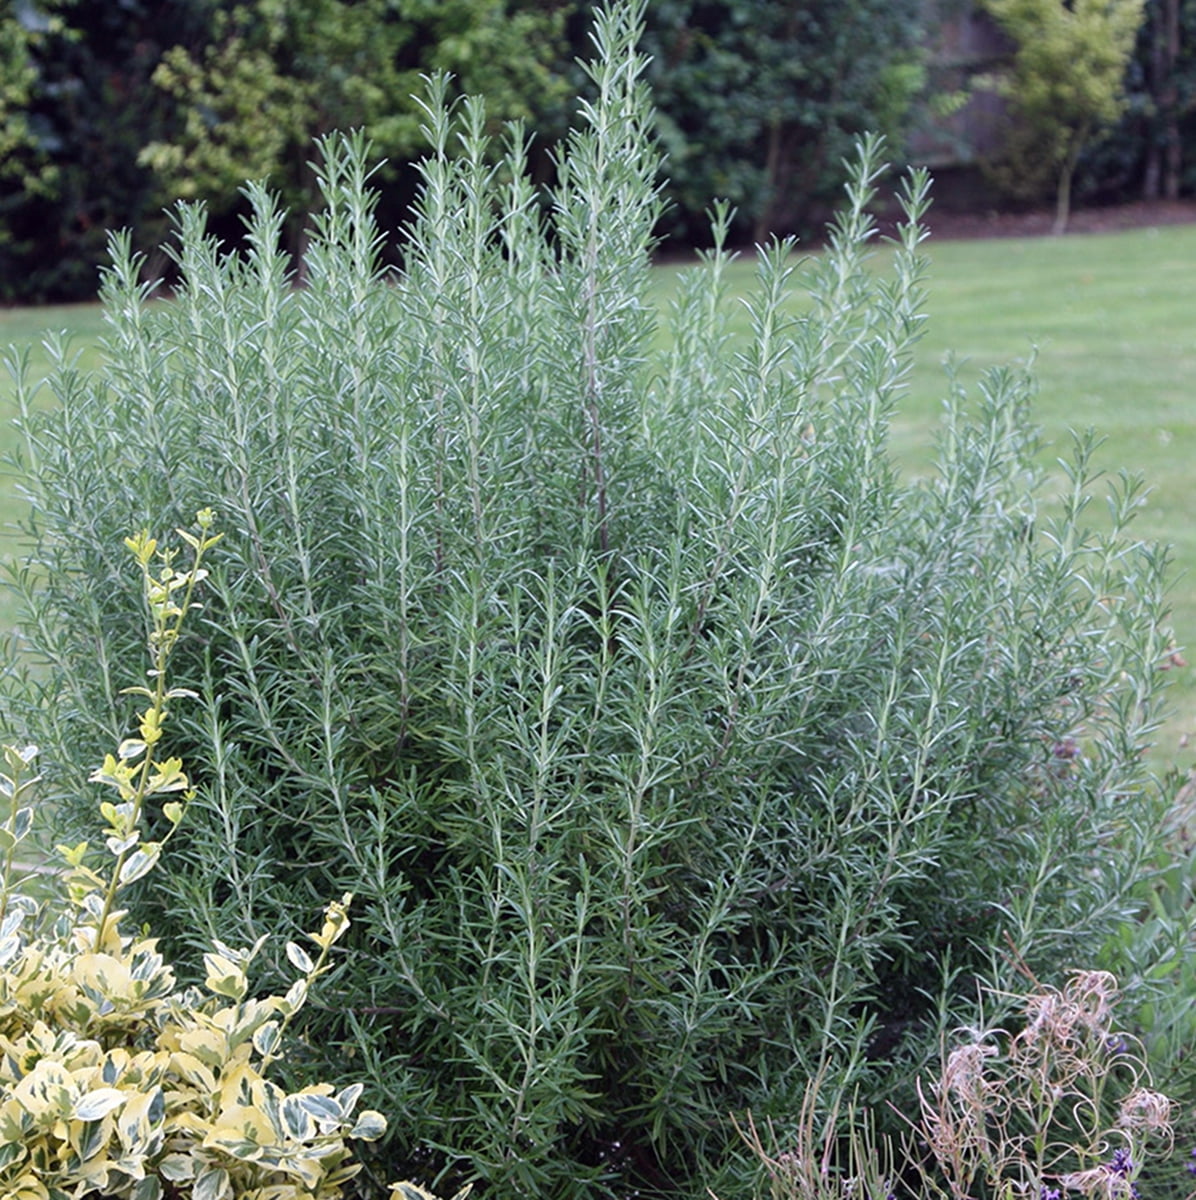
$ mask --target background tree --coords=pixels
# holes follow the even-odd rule
[[[364,127],[380,154],[398,161],[388,171],[384,219],[393,225],[413,194],[413,177],[402,166],[422,148],[419,111],[410,94],[422,91],[419,74],[440,68],[454,72],[463,88],[489,96],[493,132],[508,118],[564,125],[550,113],[566,106],[562,76],[571,57],[559,36],[572,0],[543,4],[517,0],[413,0],[400,6],[383,1],[297,0],[292,3],[124,0],[119,4],[79,4],[71,0],[26,0],[0,10],[0,299],[29,301],[93,297],[108,230],[135,226],[141,246],[156,247],[165,233],[164,207],[180,196],[207,199],[217,210],[216,234],[237,238],[240,181],[266,174],[288,205],[299,209],[316,201],[308,165],[314,137],[333,128]]]
[[[39,90],[41,74],[35,51],[39,45],[66,28],[57,10],[62,4],[50,4],[43,10],[8,8],[0,13],[0,186],[0,254],[7,243],[11,254],[13,235],[8,218],[23,198],[43,199],[52,194],[55,171],[44,137],[40,136],[32,111],[32,103]]]
[[[1162,195],[1169,199],[1176,199],[1180,192],[1183,156],[1181,118],[1191,111],[1196,90],[1191,49],[1193,26],[1196,22],[1196,6],[1176,0],[1153,0],[1148,6],[1145,27],[1149,40],[1150,51],[1148,80],[1154,104],[1155,136],[1147,141],[1147,156],[1143,182],[1143,193],[1150,198]],[[1184,56],[1185,42],[1189,53]]]
[[[547,183],[573,108],[567,94],[585,87],[574,60],[588,56],[591,0],[287,0],[185,0],[83,5],[74,0],[12,0],[0,6],[0,299],[79,299],[93,295],[107,229],[136,227],[142,248],[157,247],[165,231],[162,210],[178,197],[202,198],[213,207],[213,232],[230,243],[241,235],[242,179],[267,176],[291,212],[306,211],[317,201],[311,169],[312,139],[335,128],[363,128],[388,165],[381,169],[380,219],[395,228],[415,195],[413,159],[423,148],[416,94],[422,73],[444,68],[455,76],[454,92],[486,95],[492,136],[507,119],[522,118],[537,134],[530,150],[535,183]],[[931,103],[923,85],[935,30],[965,19],[982,0],[808,0],[653,0],[644,19],[659,116],[657,130],[672,178],[663,234],[691,243],[707,237],[705,210],[711,196],[726,196],[739,210],[732,239],[817,228],[837,198],[853,138],[865,129],[885,132],[895,157]],[[1172,196],[1184,189],[1184,150],[1193,137],[1192,100],[1196,93],[1196,0],[984,0],[1021,47],[1001,86],[1011,98],[1010,154],[994,176],[1012,193],[1037,199],[1055,188],[1066,210],[1078,157],[1078,186]],[[1090,135],[1122,109],[1115,136],[1096,144]],[[1147,12],[1126,72],[1125,57],[1142,9]],[[287,242],[300,250],[301,227],[292,222]]]
[[[108,231],[135,223],[148,246],[160,239],[165,229],[159,212],[168,199],[150,172],[137,164],[137,153],[146,138],[160,137],[173,117],[168,99],[149,84],[163,50],[174,41],[191,43],[203,37],[206,10],[200,0],[183,0],[170,6],[132,0],[116,5],[45,1],[10,6],[0,33],[5,84],[0,90],[0,136],[4,141],[0,170],[4,185],[0,214],[0,299],[45,300],[93,296],[98,283],[97,264],[103,259]]]
[[[674,232],[700,237],[710,196],[725,197],[738,208],[740,230],[760,241],[770,232],[810,228],[837,202],[854,139],[866,129],[884,133],[896,147],[922,80],[919,48],[921,0],[818,0],[800,4],[783,0],[658,0],[648,8],[644,45],[654,58],[649,72],[658,108],[658,132],[667,157]]]
[[[57,12],[64,4],[60,1],[47,4],[44,10],[10,8],[0,13],[0,178],[7,184],[15,181],[23,188],[40,191],[45,188],[52,173],[31,116],[31,102],[37,91],[40,71],[33,49],[47,38],[65,28],[62,18]]]
[[[1044,190],[1053,178],[1056,201],[1055,233],[1064,232],[1070,214],[1072,182],[1081,153],[1099,131],[1114,122],[1126,106],[1125,78],[1144,11],[1144,0],[984,0],[985,6],[1017,46],[1009,70],[993,84],[1009,101],[1012,120],[1003,158],[995,167],[995,178],[1011,193],[1031,196]]]
[[[423,0],[397,5],[388,0],[309,0],[287,5],[256,0],[224,6],[214,14],[208,41],[197,51],[180,44],[165,52],[153,81],[178,106],[179,120],[171,137],[149,143],[140,155],[174,196],[205,199],[219,208],[235,203],[240,180],[266,177],[290,206],[309,209],[318,198],[310,163],[313,140],[337,129],[362,128],[378,154],[392,160],[382,177],[393,186],[402,166],[424,149],[423,114],[415,97],[425,90],[420,77],[436,70],[451,73],[460,91],[486,95],[492,134],[510,119],[535,123],[549,110],[565,106],[570,90],[563,73],[567,59],[561,38],[571,2],[533,3],[523,0]],[[401,211],[412,192],[401,186],[390,207]]]
[[[1133,59],[1127,72],[1127,106],[1119,122],[1095,153],[1085,154],[1080,173],[1116,196],[1140,195],[1144,200],[1174,200],[1193,187],[1193,144],[1196,136],[1196,0],[1147,0]]]

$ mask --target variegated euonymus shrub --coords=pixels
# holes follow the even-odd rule
[[[288,1094],[264,1073],[283,1052],[288,1026],[304,1005],[311,984],[330,969],[329,951],[348,929],[347,898],[329,905],[312,954],[296,943],[286,945],[287,957],[300,974],[285,995],[250,998],[247,972],[262,943],[243,951],[216,940],[204,957],[204,986],[181,991],[153,936],[128,931],[120,901],[125,888],[154,869],[165,841],[175,834],[192,794],[180,759],[160,757],[163,726],[174,703],[194,696],[184,689],[167,687],[166,669],[197,584],[206,574],[202,556],[218,539],[204,510],[196,534],[180,531],[195,553],[185,571],[146,534],[126,541],[138,563],[150,616],[148,685],[124,689],[146,700],[136,737],[126,738],[90,777],[116,794],[100,805],[109,868],[100,870],[84,843],[60,849],[67,866],[60,876],[28,873],[20,890],[20,852],[35,824],[33,747],[5,749],[0,794],[8,803],[0,834],[5,859],[0,905],[0,1194],[8,1200],[65,1200],[69,1197],[106,1197],[110,1200],[334,1200],[361,1167],[350,1162],[346,1138],[377,1139],[387,1124],[378,1112],[354,1112],[363,1087],[315,1084]],[[51,899],[38,901],[29,891],[45,891],[49,877]],[[148,836],[155,825],[166,831],[161,841]]]
[[[950,382],[937,468],[925,481],[902,480],[885,443],[927,311],[923,175],[906,181],[903,220],[887,256],[869,260],[880,149],[867,140],[826,251],[799,263],[787,242],[761,248],[739,304],[717,209],[714,248],[665,301],[651,259],[658,162],[635,43],[636,5],[618,3],[599,17],[591,87],[546,199],[531,183],[523,134],[492,131],[480,100],[452,104],[446,81],[431,84],[422,192],[394,271],[384,268],[364,146],[354,137],[327,140],[301,276],[278,247],[279,211],[263,186],[249,185],[245,253],[216,245],[197,206],[179,209],[175,295],[154,302],[122,237],[102,289],[110,325],[105,366],[88,376],[63,359],[43,413],[22,381],[24,462],[33,510],[22,635],[46,669],[6,688],[20,735],[41,746],[47,793],[69,832],[77,762],[92,761],[119,737],[128,591],[107,550],[126,530],[210,496],[231,528],[207,586],[206,620],[177,654],[202,695],[174,725],[196,789],[187,828],[128,902],[177,946],[255,945],[264,932],[303,930],[328,897],[353,892],[355,916],[332,979],[292,1022],[300,1047],[280,1066],[288,1083],[362,1078],[396,1121],[372,1150],[500,1198],[744,1194],[757,1175],[728,1117],[793,1120],[812,1076],[833,1094],[914,1107],[913,1080],[985,985],[1009,992],[1019,962],[1044,980],[1099,950],[1139,904],[1156,849],[1160,800],[1143,764],[1167,642],[1161,556],[1127,536],[1134,489],[1115,490],[1110,520],[1089,521],[1090,444],[1064,457],[1062,497],[1043,501],[1024,371],[992,371],[972,401]],[[265,942],[257,961],[267,981],[288,979],[281,943]]]

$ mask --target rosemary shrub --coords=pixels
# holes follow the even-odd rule
[[[228,534],[212,573],[200,638],[177,653],[204,696],[177,724],[197,790],[188,838],[171,843],[135,911],[188,947],[305,928],[327,895],[355,893],[349,951],[295,1025],[304,1043],[282,1065],[298,1080],[352,1074],[391,1117],[389,1153],[447,1187],[474,1178],[485,1196],[730,1195],[757,1174],[728,1117],[791,1120],[815,1076],[831,1095],[914,1104],[912,1080],[985,983],[1001,989],[1019,961],[1044,978],[1086,960],[1133,908],[1132,890],[1154,850],[1159,801],[1140,759],[1156,715],[1165,556],[1124,536],[1136,489],[1113,490],[1109,533],[1088,524],[1090,442],[1077,444],[1059,506],[1039,506],[1027,374],[994,370],[971,402],[950,383],[936,475],[904,482],[888,460],[885,435],[923,324],[925,175],[909,176],[891,266],[881,275],[868,263],[880,147],[867,139],[825,254],[797,263],[787,241],[760,250],[744,341],[729,335],[727,212],[715,210],[714,245],[663,313],[649,302],[658,166],[635,38],[639,5],[617,3],[597,18],[592,83],[546,207],[530,182],[519,128],[494,147],[480,100],[449,108],[443,81],[430,84],[422,194],[404,237],[402,271],[381,268],[367,147],[353,135],[325,140],[301,288],[278,244],[281,213],[264,187],[249,184],[248,252],[229,254],[206,233],[202,206],[179,207],[176,297],[154,304],[120,235],[102,289],[110,325],[106,365],[84,376],[64,357],[47,384],[57,403],[41,413],[19,377],[33,548],[21,572],[25,644],[46,669],[23,689],[9,673],[9,707],[38,745],[68,829],[81,764],[118,736],[129,592],[108,549],[125,529],[212,501]]]

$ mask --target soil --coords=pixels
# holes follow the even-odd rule
[[[924,221],[937,240],[1047,236],[1051,234],[1054,217],[1054,209],[1039,209],[1021,212],[960,212],[938,211],[932,206]],[[1196,223],[1196,201],[1141,201],[1125,204],[1073,210],[1068,226],[1067,233],[1099,233],[1151,227]]]

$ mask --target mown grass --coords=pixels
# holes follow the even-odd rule
[[[927,308],[929,319],[909,386],[891,430],[891,447],[902,468],[915,476],[930,467],[947,390],[946,360],[955,359],[957,376],[972,395],[984,369],[1034,358],[1039,390],[1034,413],[1042,432],[1041,462],[1048,475],[1061,480],[1057,459],[1068,454],[1073,434],[1092,429],[1104,440],[1095,459],[1113,482],[1122,470],[1145,477],[1150,490],[1137,519],[1137,536],[1173,547],[1174,575],[1172,622],[1177,640],[1196,662],[1196,407],[1196,229],[1195,225],[1053,238],[926,242],[931,262]],[[1187,773],[1196,761],[1196,667],[1173,669],[1168,701],[1172,713],[1161,731],[1153,761],[1158,771],[1173,766]],[[753,264],[744,258],[732,266],[732,286],[741,292],[750,284]],[[1094,527],[1102,525],[1102,506],[1090,509]],[[661,288],[667,289],[672,272],[661,272]],[[883,268],[886,251],[878,249],[877,264]]]
[[[1138,518],[1138,536],[1173,546],[1175,573],[1172,621],[1177,639],[1196,658],[1196,492],[1192,467],[1196,457],[1196,414],[1192,383],[1196,375],[1196,225],[1064,238],[942,243],[931,248],[933,264],[928,309],[931,319],[911,388],[893,432],[894,447],[903,462],[915,470],[927,461],[932,432],[939,416],[939,365],[950,350],[969,360],[964,375],[974,381],[981,366],[1027,356],[1037,346],[1037,419],[1043,430],[1042,460],[1048,468],[1068,447],[1072,432],[1093,428],[1104,440],[1097,462],[1113,476],[1121,470],[1144,475],[1150,490]],[[1196,669],[1175,669],[1169,700],[1174,712],[1159,738],[1155,761],[1191,770],[1196,742]]]
[[[80,365],[86,367],[97,365],[100,360],[99,342],[104,328],[102,309],[96,304],[78,304],[74,305],[28,308],[0,308],[0,346],[5,352],[11,346],[28,346],[33,375],[40,377],[45,374],[50,364],[50,357],[44,343],[47,333],[64,332],[70,335],[81,356]],[[0,399],[6,419],[12,412],[12,384],[6,373],[0,381]]]
[[[18,351],[27,355],[28,379],[41,380],[51,368],[52,359],[48,343],[50,335],[66,335],[70,355],[77,356],[77,364],[83,371],[98,366],[102,360],[101,339],[104,328],[103,312],[98,303],[30,308],[0,308],[0,357],[5,361],[0,373],[0,561],[10,561],[21,552],[21,541],[16,529],[28,511],[20,496],[20,483],[5,462],[16,441],[13,420],[16,414],[15,387],[11,369]],[[6,637],[14,625],[16,614],[15,598],[6,588],[0,587],[0,637]],[[39,403],[50,402],[43,388],[36,397]]]
[[[909,390],[892,428],[892,446],[903,469],[918,474],[930,464],[946,386],[943,361],[953,353],[963,382],[973,385],[984,367],[1027,358],[1037,348],[1038,420],[1043,432],[1042,462],[1047,468],[1067,450],[1071,432],[1094,428],[1105,440],[1097,460],[1113,476],[1121,469],[1145,475],[1151,490],[1139,516],[1139,536],[1172,545],[1176,567],[1172,621],[1180,644],[1196,648],[1196,528],[1192,464],[1196,453],[1196,412],[1192,385],[1196,369],[1196,226],[1051,238],[927,243],[932,262],[927,328]],[[81,366],[96,363],[103,318],[96,305],[63,308],[0,310],[0,344],[29,344],[35,374],[49,363],[40,341],[45,329],[69,331],[82,351]],[[1189,771],[1196,755],[1196,677],[1177,668],[1171,693],[1172,714],[1160,736],[1155,761]],[[0,485],[0,525],[9,526],[21,511],[13,480]],[[0,377],[0,453],[4,448],[12,407],[12,382]],[[734,289],[747,289],[753,269],[746,257],[733,266]],[[661,297],[667,296],[677,268],[663,265],[657,273]],[[10,628],[14,612],[7,596],[0,596],[0,628]],[[6,537],[0,552],[11,553],[15,543]]]

